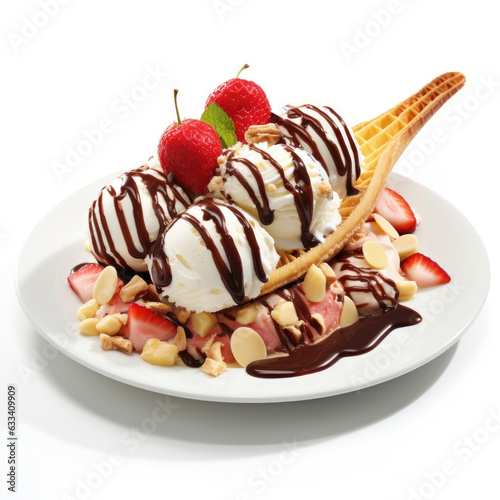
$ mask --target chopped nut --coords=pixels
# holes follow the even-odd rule
[[[292,325],[296,324],[299,320],[293,302],[287,301],[277,305],[271,312],[271,316],[279,325],[284,326]]]
[[[133,301],[138,294],[147,290],[149,285],[138,275],[134,275],[134,277],[125,285],[121,288],[119,295],[121,299],[124,303],[128,303]]]
[[[127,354],[131,354],[133,350],[133,346],[131,341],[122,337],[112,336],[106,335],[108,334],[100,333],[100,339],[101,347],[105,350],[118,350],[123,352]]]
[[[169,312],[171,311],[171,307],[167,304],[160,302],[146,302],[145,307],[160,315],[165,315]]]
[[[151,364],[161,366],[172,366],[174,365],[179,351],[176,345],[166,342],[161,341],[155,338],[150,338],[146,343],[141,354],[141,358],[145,361]]]
[[[326,331],[326,327],[324,318],[321,314],[317,313],[313,313],[311,317],[314,321],[312,322],[315,323],[311,326],[313,326],[319,331],[320,335],[323,335]]]
[[[307,299],[312,302],[317,303],[321,302],[325,298],[326,292],[326,276],[318,266],[312,264],[308,270],[306,274],[303,282],[302,287]]]
[[[285,326],[284,329],[290,332],[293,336],[296,342],[300,341],[301,337],[302,337],[302,333],[299,328],[298,328],[295,326]]]
[[[217,318],[214,314],[207,312],[200,313],[195,313],[191,314],[192,327],[195,332],[202,337],[205,337],[209,332],[218,322]]]
[[[187,322],[191,315],[191,313],[185,309],[181,309],[177,311],[176,316],[180,323],[184,324]]]
[[[263,142],[267,142],[268,145],[271,146],[277,143],[281,138],[281,133],[275,124],[270,123],[263,125],[254,125],[249,127],[245,134],[245,139],[248,144],[254,144]]]
[[[175,337],[173,342],[177,347],[179,351],[181,351],[185,350],[187,346],[185,330],[181,326],[177,327],[177,333]]]
[[[320,270],[322,271],[326,278],[326,289],[329,289],[332,284],[337,280],[337,277],[335,273],[330,265],[326,263],[321,263],[319,266]]]
[[[93,298],[101,305],[107,304],[111,299],[115,293],[117,287],[118,281],[117,272],[115,268],[111,266],[107,266],[100,274],[97,279],[94,286],[93,294]]]
[[[332,191],[332,187],[330,183],[330,182],[326,181],[322,181],[316,186],[316,190],[318,197],[328,197],[331,195]]]
[[[96,316],[97,311],[100,307],[98,303],[95,299],[91,299],[80,307],[77,312],[77,316],[80,321],[84,321],[86,319],[92,318]]]
[[[205,344],[201,350],[201,351],[203,354],[207,354],[213,343],[216,336],[216,334],[213,334],[211,337]]]
[[[120,330],[123,325],[119,318],[114,315],[107,315],[97,323],[96,328],[99,333],[103,333],[112,336],[117,334]]]
[[[258,309],[255,304],[249,304],[249,305],[239,310],[237,314],[235,319],[239,324],[243,325],[247,325],[253,322],[256,318],[258,314]]]
[[[224,184],[223,178],[220,176],[213,176],[208,185],[208,191],[211,192],[218,192],[222,191]]]
[[[275,184],[271,183],[270,183],[266,185],[266,190],[271,193],[273,193],[277,191],[277,188]]]
[[[227,366],[225,362],[217,361],[207,357],[204,363],[201,368],[204,372],[214,377],[218,376],[223,373],[227,370]]]
[[[212,359],[216,361],[223,362],[222,349],[222,343],[220,342],[213,342],[207,352],[207,357]]]
[[[222,155],[218,157],[217,160],[218,165],[221,166],[226,160],[226,156],[224,155]]]
[[[78,325],[78,329],[82,334],[90,336],[95,336],[99,335],[99,333],[96,327],[99,322],[99,318],[88,318],[83,321]]]

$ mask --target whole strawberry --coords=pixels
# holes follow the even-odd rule
[[[177,122],[172,123],[164,132],[159,142],[158,149],[158,157],[161,165],[166,175],[172,173],[178,182],[198,193],[206,193],[208,184],[217,166],[217,159],[222,153],[222,147],[218,136],[213,127],[197,119],[186,119],[181,121],[177,105],[177,96],[178,90],[174,90],[174,98],[177,116]]]
[[[236,78],[229,80],[222,84],[213,91],[208,98],[206,103],[205,110],[213,102],[220,106],[234,122],[236,136],[239,141],[245,143],[245,133],[251,125],[262,125],[270,122],[271,107],[265,93],[259,85],[252,81],[238,78],[241,71],[249,67],[246,64],[239,72]]]

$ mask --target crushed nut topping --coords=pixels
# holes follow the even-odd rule
[[[133,346],[131,341],[122,337],[111,336],[101,333],[100,338],[101,347],[105,350],[118,350],[123,352],[127,354],[131,354],[133,350]]]
[[[267,142],[268,146],[271,146],[277,143],[281,138],[281,133],[275,124],[270,123],[263,125],[258,125],[250,126],[245,134],[245,139],[248,144],[255,144],[263,142]]]

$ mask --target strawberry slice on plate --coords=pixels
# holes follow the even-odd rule
[[[406,200],[398,193],[388,188],[384,188],[376,205],[374,212],[380,215],[390,222],[399,234],[404,234],[411,233],[416,229],[417,223],[415,215]]]
[[[84,265],[74,272],[70,274],[67,278],[69,284],[73,290],[84,303],[92,299],[93,291],[95,283],[98,277],[104,269],[104,267],[98,264],[89,263]],[[123,287],[123,281],[119,278],[116,293]]]
[[[128,321],[126,327],[123,332],[131,341],[135,350],[141,353],[146,342],[151,338],[155,338],[161,341],[168,341],[175,337],[177,332],[176,328],[171,322],[147,308],[136,303],[132,303],[129,308],[128,313]]]
[[[416,282],[418,287],[422,288],[434,286],[447,283],[451,281],[450,276],[434,261],[428,257],[420,253],[416,253],[405,259],[401,264],[401,268],[408,279]]]

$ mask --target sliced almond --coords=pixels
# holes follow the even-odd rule
[[[93,298],[101,305],[107,304],[111,299],[114,295],[116,290],[118,281],[117,272],[115,268],[111,266],[107,266],[101,273],[98,277],[95,283],[93,293]]]
[[[218,322],[217,318],[214,314],[207,312],[200,313],[194,313],[190,316],[192,323],[193,330],[202,337],[205,337],[209,332]]]
[[[307,299],[312,302],[317,303],[321,302],[325,298],[326,292],[326,276],[318,266],[312,264],[308,270],[306,274],[303,282],[302,287]]]
[[[247,325],[253,322],[257,317],[258,313],[258,309],[255,304],[249,304],[249,305],[239,310],[237,314],[235,319],[239,324],[243,325]]]
[[[231,350],[236,360],[241,366],[245,367],[251,362],[263,359],[267,356],[267,350],[264,342],[261,336],[253,329],[246,327],[240,327],[234,331],[231,337]]]
[[[417,284],[415,281],[405,280],[396,282],[396,285],[399,292],[398,299],[400,302],[410,300],[415,294],[417,290]]]
[[[416,236],[412,234],[406,234],[396,239],[392,242],[398,252],[401,262],[418,251],[418,240]]]
[[[271,316],[279,325],[284,326],[292,325],[296,324],[299,320],[294,304],[290,301],[286,301],[279,304],[271,311]]]
[[[346,295],[344,297],[344,301],[340,319],[339,322],[339,327],[346,327],[358,321],[359,317],[358,311],[354,303],[351,298]]]
[[[363,244],[362,249],[363,255],[369,266],[375,269],[383,269],[387,266],[388,262],[387,256],[383,249],[376,243],[372,241],[367,241]]]
[[[382,216],[374,212],[373,216],[375,221],[381,230],[387,234],[389,236],[394,239],[399,237],[399,234],[389,221]]]

